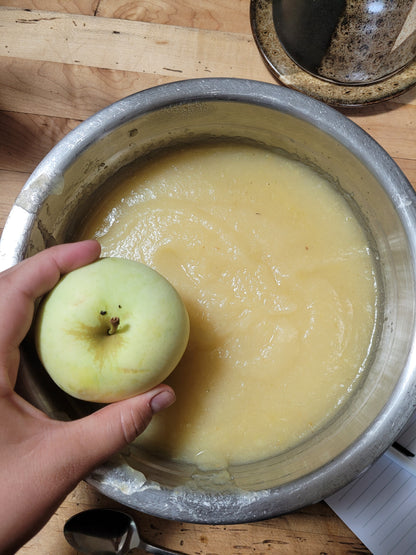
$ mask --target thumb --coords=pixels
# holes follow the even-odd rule
[[[122,448],[144,430],[149,423],[153,414],[175,402],[175,395],[172,389],[165,385],[160,385],[152,390],[133,398],[109,405],[91,415],[72,422],[55,421],[45,418],[43,414],[39,421],[41,425],[41,432],[35,433],[29,426],[27,442],[20,442],[20,452],[24,449],[22,457],[18,451],[10,458],[16,464],[7,466],[9,483],[2,488],[7,503],[14,509],[2,515],[0,522],[0,536],[7,539],[7,543],[1,546],[20,546],[43,526],[69,492],[98,465]],[[14,453],[12,447],[18,449],[19,443],[17,439],[3,454]],[[38,410],[31,407],[31,419]],[[19,401],[20,407],[28,405]],[[16,394],[14,399],[21,399]]]
[[[112,455],[124,447],[142,433],[150,422],[153,415],[163,409],[171,405],[175,400],[175,394],[169,386],[163,384],[141,395],[122,401],[110,404],[88,416],[65,424],[66,433],[65,438],[65,455],[70,466],[79,475],[72,477],[78,480],[84,477],[95,467],[106,460]]]

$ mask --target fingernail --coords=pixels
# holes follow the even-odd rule
[[[159,393],[151,399],[150,404],[153,414],[154,414],[168,407],[173,404],[176,398],[174,392],[166,390]]]

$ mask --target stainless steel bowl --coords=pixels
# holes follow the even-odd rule
[[[288,451],[270,459],[209,473],[190,466],[149,456],[134,445],[95,471],[87,480],[106,495],[128,506],[163,518],[204,523],[234,523],[268,518],[320,500],[345,485],[372,464],[392,443],[414,410],[416,395],[415,348],[415,301],[416,219],[414,191],[398,167],[382,148],[357,126],[333,109],[299,93],[277,86],[252,81],[228,79],[201,79],[168,84],[138,93],[109,106],[80,125],[60,142],[39,165],[19,195],[8,219],[0,245],[0,264],[3,269],[46,247],[71,240],[97,197],[104,192],[106,179],[123,165],[158,148],[205,138],[229,138],[254,141],[286,151],[330,176],[351,204],[367,230],[378,265],[382,296],[378,311],[377,340],[366,373],[348,405],[311,438]],[[52,384],[39,364],[29,340],[22,347],[21,388],[29,399],[52,416],[63,418],[75,418],[94,409],[91,405],[71,399]]]

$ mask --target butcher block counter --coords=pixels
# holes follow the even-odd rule
[[[248,0],[1,0],[0,14],[0,233],[15,199],[26,180],[39,162],[60,139],[83,120],[105,106],[127,95],[152,86],[183,79],[205,77],[232,77],[256,79],[278,85],[263,63],[251,33]],[[310,554],[368,553],[367,549],[325,503],[321,502],[293,513],[259,523],[236,525],[203,525],[166,521],[132,511],[143,537],[150,542],[189,554],[231,555],[255,553]],[[382,103],[342,111],[381,144],[400,166],[412,184],[416,187],[416,92],[414,88],[403,95]],[[66,519],[82,510],[99,507],[117,507],[116,503],[102,496],[85,483],[81,483],[64,501],[45,528],[19,551],[19,555],[70,555],[76,553],[65,541],[62,531]]]

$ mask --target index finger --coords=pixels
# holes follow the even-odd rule
[[[76,243],[62,244],[45,250],[29,258],[0,274],[0,363],[4,363],[10,372],[10,365],[14,365],[18,355],[18,348],[29,329],[33,316],[35,300],[53,288],[62,275],[96,260],[100,253],[100,246],[98,242],[91,240]]]
[[[78,242],[58,245],[44,250],[25,260],[13,267],[0,274],[1,285],[0,306],[4,296],[8,296],[7,288],[16,293],[22,294],[33,301],[50,290],[57,283],[61,276],[79,267],[83,266],[96,260],[99,256],[101,248],[98,242],[94,240],[89,240]]]

